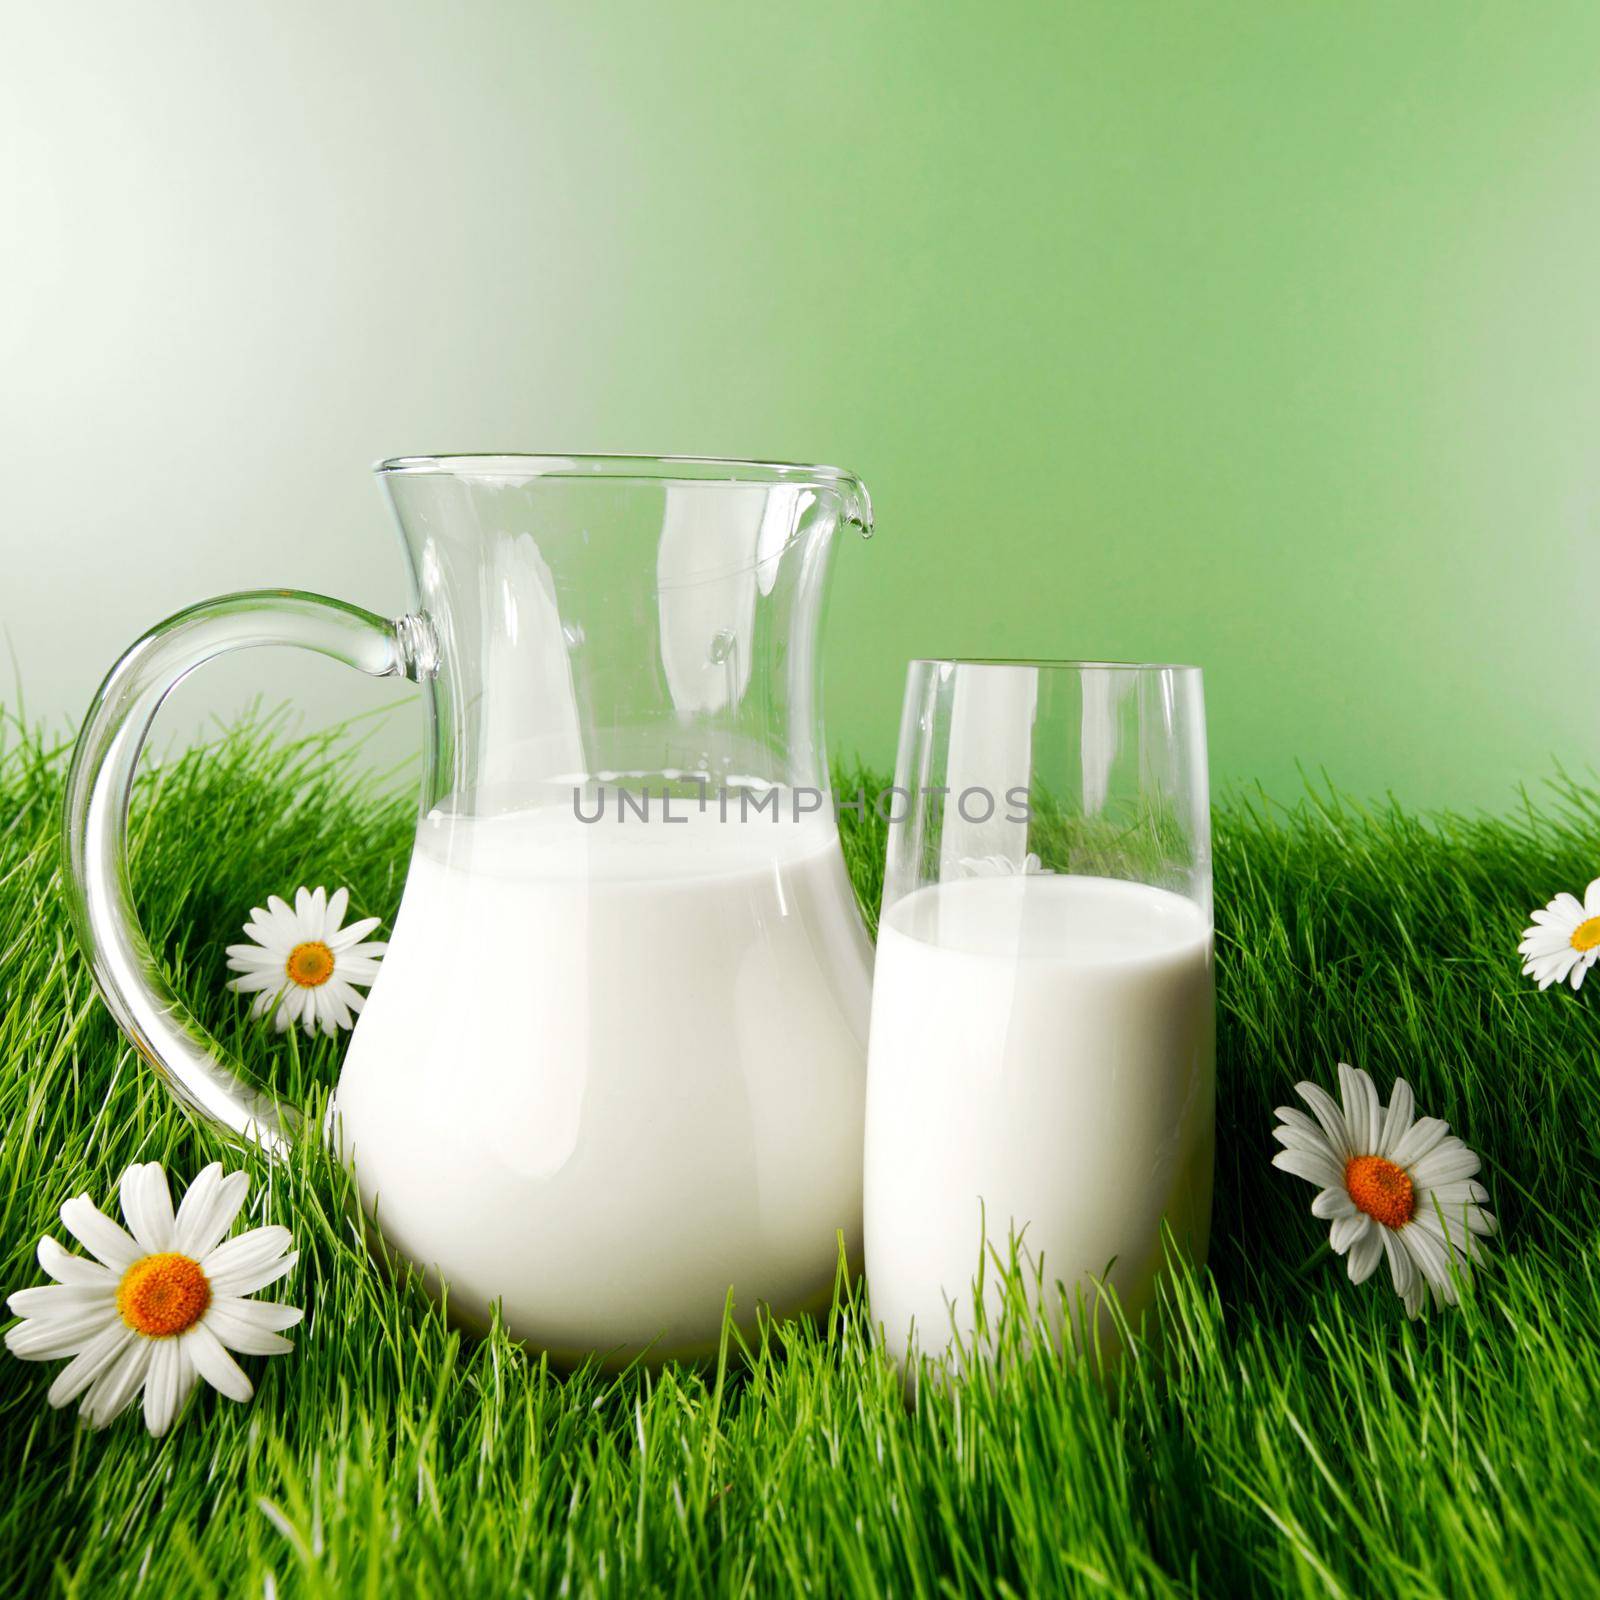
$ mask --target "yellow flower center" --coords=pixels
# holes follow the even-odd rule
[[[335,956],[326,944],[320,941],[308,941],[295,946],[289,954],[286,963],[286,972],[291,981],[302,987],[316,987],[325,983],[333,974],[335,967]]]
[[[1600,945],[1600,916],[1588,918],[1574,928],[1570,937],[1570,947],[1582,954]]]
[[[1412,1181],[1403,1169],[1384,1158],[1374,1155],[1354,1157],[1346,1164],[1345,1187],[1357,1208],[1389,1229],[1399,1229],[1412,1220],[1415,1205]]]
[[[117,1291],[117,1307],[126,1326],[147,1337],[162,1338],[183,1333],[199,1321],[212,1301],[211,1285],[197,1261],[178,1253],[157,1253],[136,1261],[123,1275]]]

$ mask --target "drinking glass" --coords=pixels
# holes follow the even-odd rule
[[[1133,1326],[1150,1306],[1165,1255],[1165,1231],[1198,1262],[1207,1253],[1214,1149],[1214,1003],[1208,785],[1201,674],[1195,667],[1148,664],[918,660],[909,669],[893,790],[879,800],[890,821],[870,1032],[865,1149],[865,1256],[873,1315],[902,1363],[966,1348],[993,1326],[994,1304],[977,1305],[998,1264],[1016,1264],[1031,1303],[1054,1333],[1114,1354],[1120,1329],[1108,1288]]]

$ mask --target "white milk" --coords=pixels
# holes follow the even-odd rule
[[[479,1322],[498,1298],[512,1333],[570,1360],[593,1351],[676,1353],[714,1348],[729,1287],[746,1317],[759,1299],[786,1310],[826,1301],[842,1233],[859,1260],[864,1063],[871,962],[829,816],[792,817],[789,793],[780,792],[780,820],[673,800],[674,823],[628,815],[586,825],[566,803],[482,820],[428,819],[422,827],[386,959],[349,1048],[337,1099],[364,1201],[390,1243],[447,1282],[451,1305]]]
[[[1093,1276],[1109,1280],[1133,1321],[1149,1306],[1161,1253],[1161,1219],[1203,1260],[1209,1225],[1213,1152],[1213,1012],[1210,926],[1199,908],[1185,898],[1143,885],[1089,877],[1033,875],[973,878],[924,888],[895,903],[880,928],[870,1037],[865,1184],[865,1247],[872,1310],[895,1354],[904,1359],[913,1322],[918,1350],[934,1356],[947,1350],[954,1325],[969,1335],[981,1236],[1004,1257],[1012,1228],[1021,1232],[1025,1267],[1042,1266],[1048,1306],[1056,1310],[1058,1280],[1094,1306]],[[1112,1327],[1102,1304],[1096,1318],[1103,1341]]]

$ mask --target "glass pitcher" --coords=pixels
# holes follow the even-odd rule
[[[425,769],[417,838],[387,954],[346,1052],[331,1119],[377,1226],[474,1323],[498,1300],[511,1333],[562,1358],[692,1355],[714,1348],[729,1288],[745,1316],[761,1301],[787,1313],[826,1301],[842,1235],[859,1259],[865,1056],[871,957],[839,849],[820,712],[818,644],[832,545],[842,527],[871,534],[870,500],[859,480],[833,468],[682,459],[470,455],[394,459],[377,468],[401,530],[418,604],[396,622],[320,596],[278,590],[209,600],[156,627],[113,668],[85,720],[68,781],[66,832],[72,917],[104,1000],[131,1040],[191,1108],[237,1134],[281,1147],[286,1113],[246,1082],[166,986],[132,911],[126,861],[126,807],[139,751],[161,699],[191,669],[225,651],[292,642],[379,676],[404,675],[427,689]]]

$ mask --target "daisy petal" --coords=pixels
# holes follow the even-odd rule
[[[59,1318],[79,1313],[95,1307],[115,1307],[116,1285],[114,1280],[102,1283],[69,1285],[55,1284],[31,1287],[14,1292],[6,1302],[13,1315],[32,1318]]]
[[[330,1000],[337,1000],[341,1005],[349,1006],[359,1001],[361,997],[358,991],[348,980],[337,974],[325,985],[325,990]]]
[[[332,943],[329,936],[338,933],[349,903],[349,890],[341,886],[329,896],[326,906],[323,936],[325,941]]]
[[[1313,1201],[1311,1209],[1314,1216],[1325,1220],[1351,1216],[1356,1209],[1347,1191],[1340,1185],[1322,1190]]]
[[[1396,1294],[1404,1301],[1410,1296],[1417,1271],[1414,1261],[1395,1231],[1384,1227],[1379,1227],[1377,1231],[1390,1268],[1392,1284]]]
[[[224,1347],[244,1354],[262,1356],[289,1353],[294,1347],[291,1341],[235,1311],[214,1307],[208,1311],[205,1322]]]
[[[1319,1123],[1305,1113],[1296,1108],[1284,1106],[1276,1107],[1274,1115],[1286,1125],[1325,1141],[1327,1135]]]
[[[202,1320],[180,1336],[177,1341],[202,1378],[226,1397],[240,1403],[248,1401],[253,1396],[253,1385]]]
[[[1426,1155],[1412,1163],[1409,1170],[1413,1183],[1418,1190],[1429,1190],[1436,1184],[1449,1183],[1473,1177],[1481,1167],[1480,1158],[1458,1138],[1451,1135]],[[1419,1194],[1419,1204],[1426,1198]]]
[[[298,1251],[291,1251],[280,1259],[246,1278],[237,1271],[232,1271],[221,1286],[221,1292],[233,1295],[243,1296],[252,1294],[287,1276],[298,1262]]]
[[[302,1323],[305,1314],[303,1309],[291,1305],[236,1296],[219,1296],[213,1300],[213,1307],[224,1310],[266,1331],[281,1332]]]
[[[174,1234],[175,1240],[174,1248],[186,1254],[196,1253],[188,1245],[193,1236],[195,1221],[209,1212],[223,1179],[224,1170],[220,1162],[212,1162],[202,1169],[189,1184],[176,1213]]]
[[[117,1357],[128,1343],[138,1336],[118,1319],[87,1343],[83,1348],[54,1379],[47,1393],[48,1404],[59,1409],[78,1397]]]
[[[98,1209],[85,1193],[64,1202],[60,1210],[60,1217],[65,1227],[103,1264],[120,1274],[146,1253],[125,1230]]]
[[[1497,1231],[1498,1225],[1493,1215],[1477,1205],[1442,1205],[1431,1195],[1423,1195],[1419,1200],[1414,1225],[1426,1227],[1432,1235],[1458,1250],[1465,1249],[1470,1253],[1476,1241],[1472,1238],[1473,1234],[1488,1236]]]
[[[1339,1063],[1338,1070],[1346,1123],[1353,1153],[1370,1153],[1376,1149],[1380,1128],[1379,1104],[1374,1086],[1368,1073],[1344,1063]]]
[[[150,1435],[158,1437],[166,1433],[176,1415],[181,1373],[190,1363],[179,1341],[168,1338],[154,1341],[148,1373],[145,1380],[143,1406],[145,1425]]]
[[[291,1250],[292,1236],[287,1228],[274,1225],[250,1230],[221,1244],[202,1259],[201,1265],[216,1295],[249,1295],[281,1277],[291,1269],[297,1259],[297,1253]]]
[[[5,1333],[5,1347],[17,1358],[25,1360],[50,1360],[75,1355],[108,1326],[120,1322],[113,1300],[82,1309],[71,1314],[24,1320]]]
[[[147,1373],[155,1341],[135,1336],[125,1345],[117,1356],[90,1386],[83,1400],[82,1413],[92,1428],[104,1428],[133,1401]]]
[[[88,1260],[70,1253],[54,1238],[47,1235],[40,1238],[37,1248],[37,1255],[40,1266],[51,1277],[61,1284],[86,1285],[105,1285],[114,1288],[117,1282],[117,1274],[98,1262]]]
[[[229,958],[228,966],[233,970],[281,970],[284,958],[279,954],[265,949],[255,944],[234,944],[226,947],[226,953]]]
[[[1387,1157],[1397,1165],[1408,1169],[1434,1149],[1449,1135],[1449,1123],[1437,1118],[1427,1117],[1416,1120]]]
[[[1353,1209],[1350,1213],[1334,1220],[1330,1235],[1330,1246],[1336,1254],[1343,1255],[1364,1238],[1375,1225],[1367,1215]]]
[[[1279,1144],[1288,1149],[1300,1150],[1333,1158],[1327,1139],[1320,1129],[1308,1132],[1284,1124],[1273,1129],[1273,1137]]]
[[[1343,1113],[1335,1101],[1318,1085],[1308,1082],[1296,1084],[1296,1091],[1311,1108],[1313,1114],[1327,1135],[1335,1160],[1346,1160],[1351,1153],[1350,1132]]]
[[[1451,1272],[1449,1253],[1443,1241],[1428,1229],[1413,1222],[1401,1231],[1403,1242],[1433,1291],[1436,1303],[1456,1303],[1457,1295]]]
[[[339,1031],[338,1017],[340,1008],[336,1007],[335,999],[328,991],[327,986],[323,986],[317,993],[315,999],[315,1019],[324,1034],[330,1037],[336,1037]],[[347,1012],[345,1012],[347,1026],[350,1020]]]
[[[375,916],[358,920],[330,937],[327,941],[331,949],[337,953],[353,953],[353,947],[358,946],[365,937],[379,926],[381,919]]]
[[[174,1417],[180,1416],[188,1399],[199,1379],[199,1374],[187,1351],[179,1351],[183,1358],[178,1362],[173,1409]]]
[[[1415,1111],[1414,1093],[1405,1079],[1397,1078],[1392,1086],[1390,1103],[1384,1115],[1382,1128],[1376,1149],[1377,1154],[1388,1157],[1412,1125]]]
[[[265,954],[280,962],[286,958],[294,943],[292,922],[286,930],[275,922],[253,921],[245,925],[244,932],[258,944]]]
[[[272,970],[251,972],[240,978],[228,980],[227,985],[229,989],[239,993],[251,993],[261,991],[275,991],[285,986],[287,977],[279,967]]]
[[[249,1175],[242,1170],[218,1178],[190,1207],[190,1199],[199,1185],[199,1179],[186,1196],[178,1216],[178,1249],[197,1260],[205,1258],[228,1233],[244,1204],[249,1188]],[[220,1163],[214,1169],[221,1174]]]
[[[146,1255],[172,1251],[174,1235],[174,1215],[166,1175],[158,1163],[130,1165],[123,1173],[120,1185],[120,1201],[127,1227]]]
[[[1272,1165],[1314,1184],[1320,1189],[1341,1186],[1343,1182],[1343,1173],[1332,1157],[1326,1154],[1296,1150],[1281,1150],[1273,1157]]]
[[[1352,1283],[1359,1284],[1371,1276],[1384,1254],[1384,1247],[1380,1236],[1384,1231],[1381,1226],[1374,1225],[1352,1246],[1348,1259],[1348,1273]]]

